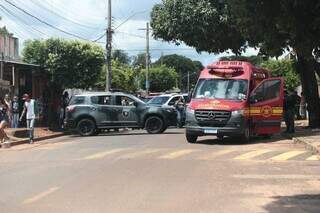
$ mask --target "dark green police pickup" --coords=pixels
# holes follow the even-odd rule
[[[152,106],[145,103],[135,96],[121,92],[97,92],[95,93],[89,93],[73,96],[67,108],[65,123],[66,128],[72,130],[77,130],[80,135],[85,136],[89,136],[97,134],[102,130],[125,128],[138,128],[143,129],[144,127],[149,134],[157,134],[162,133],[170,126],[176,125],[176,110],[172,107],[166,107]]]

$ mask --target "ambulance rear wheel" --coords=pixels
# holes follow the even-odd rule
[[[190,143],[196,143],[198,138],[198,136],[189,134],[186,134],[186,138],[189,144]]]

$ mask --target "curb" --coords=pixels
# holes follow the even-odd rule
[[[51,135],[35,138],[34,140],[36,143],[36,141],[40,141],[44,140],[51,139],[63,136],[66,134],[63,133],[59,133]],[[29,139],[21,139],[23,140],[14,141],[10,143],[10,146],[14,146],[18,145],[25,144],[29,143]]]
[[[314,154],[319,154],[320,152],[320,150],[315,146],[311,143],[307,142],[307,141],[300,138],[294,137],[296,138],[292,138],[294,143],[301,144],[303,144],[307,150],[309,150]]]

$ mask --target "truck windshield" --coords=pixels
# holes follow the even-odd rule
[[[243,100],[247,98],[248,85],[248,81],[246,80],[223,79],[200,79],[197,85],[197,87],[194,94],[194,98],[209,98],[216,99],[237,100]]]
[[[159,96],[155,97],[148,102],[148,104],[157,105],[162,105],[166,103],[169,99],[171,97],[167,96]]]

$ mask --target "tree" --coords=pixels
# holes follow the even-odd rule
[[[178,76],[175,70],[164,65],[159,65],[161,66],[157,66],[150,68],[149,73],[150,91],[159,92],[166,91],[174,88]],[[145,74],[146,70],[142,70],[140,74],[140,78],[141,86],[142,84],[144,89],[145,87]]]
[[[320,11],[319,2],[315,0],[306,1],[300,0],[277,0],[279,1],[267,0],[254,1],[248,0],[203,0],[199,1],[191,0],[167,0],[159,4],[155,5],[151,14],[152,19],[151,24],[155,38],[171,41],[178,43],[183,42],[190,46],[194,47],[199,51],[206,51],[212,53],[221,53],[230,50],[236,54],[240,54],[249,47],[259,48],[260,54],[268,56],[281,56],[285,51],[294,50],[297,59],[296,66],[300,76],[304,93],[309,107],[309,125],[312,127],[320,127],[320,108],[318,107],[320,103],[319,94],[315,72],[317,63],[314,56],[320,51]]]
[[[130,64],[131,60],[131,59],[127,53],[125,51],[116,49],[117,50],[113,50],[112,55],[112,59],[118,61],[123,64]]]
[[[190,82],[190,86],[194,86],[197,81],[198,76],[199,72],[203,67],[200,61],[196,62],[195,62],[188,58],[187,57],[175,54],[171,54],[173,55],[166,55],[159,58],[154,64],[159,65],[163,64],[174,69],[177,73],[178,74],[179,88],[183,91],[187,91],[187,87],[188,75],[189,72]]]
[[[111,88],[114,89],[119,89],[131,92],[133,92],[137,91],[139,78],[136,73],[131,66],[124,64],[123,64],[116,60],[112,60],[112,81]],[[96,84],[96,87],[100,89],[104,89],[105,88],[106,78],[106,70],[105,67],[101,73],[100,77]]]
[[[46,40],[30,40],[26,42],[23,51],[23,60],[28,63],[39,64],[50,76],[50,83],[60,89],[69,88],[88,88],[93,86],[96,82],[101,72],[104,61],[104,52],[101,47],[91,43],[76,41],[70,41],[59,39],[50,39]]]
[[[139,53],[138,55],[133,57],[133,59],[132,66],[137,69],[142,69],[146,68],[146,54],[144,53]],[[149,58],[149,64],[151,64],[151,60]]]
[[[290,91],[294,91],[300,84],[301,82],[298,74],[295,67],[295,62],[292,60],[270,60],[263,62],[261,65],[261,67],[265,68],[271,71],[271,75],[274,77],[284,77],[286,89]]]

